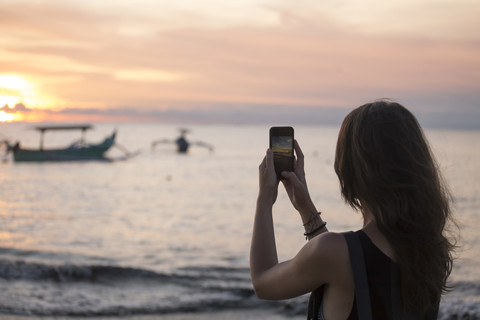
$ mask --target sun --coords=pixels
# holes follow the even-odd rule
[[[0,122],[25,120],[24,119],[26,115],[24,111],[16,109],[16,105],[20,103],[27,107],[29,109],[38,108],[46,104],[48,99],[46,99],[37,92],[36,87],[30,80],[29,78],[16,74],[0,74],[0,112]],[[5,106],[13,111],[5,110]],[[29,118],[33,118],[31,114]]]
[[[36,95],[35,89],[33,84],[32,84],[23,77],[18,75],[6,74],[0,74],[0,108],[6,105],[13,108],[16,104]]]
[[[1,110],[0,113],[0,122],[6,122],[13,121],[15,119],[15,115],[10,113],[6,113],[5,111]]]

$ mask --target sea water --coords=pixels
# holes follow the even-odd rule
[[[255,297],[249,278],[249,247],[258,186],[258,168],[268,145],[268,126],[251,126],[191,125],[187,138],[192,142],[203,142],[213,145],[214,151],[193,144],[188,154],[177,154],[173,143],[160,143],[152,150],[152,141],[165,139],[174,141],[181,126],[160,124],[116,124],[102,123],[86,135],[93,142],[97,142],[116,129],[118,146],[106,154],[112,159],[123,159],[127,149],[137,155],[126,160],[58,163],[14,163],[8,155],[0,165],[0,313],[6,315],[63,316],[114,316],[226,310],[263,310],[294,315],[305,315],[307,296],[280,302],[264,302]],[[456,288],[442,299],[440,319],[480,319],[480,217],[478,213],[480,202],[480,131],[426,130],[431,145],[455,198],[455,215],[460,227],[459,252],[450,281]],[[355,230],[361,227],[361,217],[342,202],[333,166],[338,127],[295,126],[295,134],[305,154],[307,180],[312,197],[331,231]],[[273,212],[279,260],[290,259],[305,242],[301,220],[289,202],[284,190],[280,190]],[[28,124],[0,124],[0,139],[20,140],[23,147],[37,147],[39,136]],[[75,133],[46,132],[45,147],[67,145],[77,137]]]

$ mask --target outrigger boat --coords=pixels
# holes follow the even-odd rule
[[[90,144],[85,141],[85,132],[93,127],[90,125],[66,125],[62,126],[38,126],[34,128],[41,133],[39,149],[23,149],[18,142],[14,146],[8,145],[8,150],[13,153],[13,158],[15,162],[24,162],[28,161],[32,162],[55,161],[74,161],[97,160],[107,160],[104,156],[105,152],[109,150],[114,145],[115,141],[116,131],[107,137],[101,142],[97,144]],[[68,147],[61,149],[44,149],[44,135],[46,131],[57,131],[60,130],[81,130],[82,136],[80,140],[74,142]]]
[[[212,145],[202,142],[198,141],[194,142],[189,142],[185,137],[189,130],[181,127],[180,132],[180,137],[174,140],[166,139],[156,140],[151,143],[151,147],[152,151],[155,149],[156,145],[168,143],[168,144],[172,143],[177,145],[177,152],[183,154],[188,152],[190,146],[193,145],[204,147],[208,149],[212,152],[214,151],[214,147]]]

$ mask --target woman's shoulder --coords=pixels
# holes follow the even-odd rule
[[[325,232],[320,234],[314,238],[309,241],[315,244],[315,245],[324,249],[325,250],[333,250],[345,248],[346,250],[347,246],[346,243],[345,238],[342,233],[332,232]]]
[[[335,285],[349,289],[353,281],[349,255],[348,248],[345,238],[342,233],[330,232],[325,232],[310,240],[312,249],[312,262],[318,266],[321,265],[321,268],[324,273],[324,277],[321,279],[323,283],[327,283],[331,285]]]
[[[326,232],[321,234],[310,240],[310,244],[312,248],[312,252],[317,258],[319,263],[329,263],[333,268],[337,268],[346,264],[349,265],[349,260],[348,247],[345,238],[342,233],[330,232]]]

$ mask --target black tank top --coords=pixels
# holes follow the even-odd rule
[[[379,249],[362,230],[357,231],[363,249],[367,275],[372,311],[372,319],[390,319],[389,315],[392,314],[392,309],[391,282],[392,276],[391,272],[394,262]],[[355,303],[348,318],[350,320],[358,319],[357,312],[356,303]]]
[[[393,261],[378,248],[362,230],[356,231],[362,246],[366,269],[371,304],[372,318],[375,320],[385,320],[392,319],[393,310],[392,301],[392,279],[398,278],[398,269],[395,262]],[[356,300],[355,298],[348,320],[358,320],[358,316]],[[424,320],[430,320],[437,319],[438,310],[433,310],[423,317]],[[320,302],[323,295],[323,286],[317,289]],[[323,319],[322,308],[320,307],[318,319]],[[392,274],[393,271],[397,274]]]

